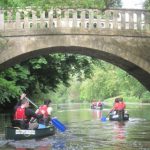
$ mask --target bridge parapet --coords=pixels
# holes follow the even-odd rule
[[[36,11],[31,9],[28,9],[24,10],[20,10],[17,12],[15,12],[3,10],[0,11],[0,30],[11,30],[24,29],[22,30],[31,29],[41,29],[46,28],[50,29],[59,28],[79,28],[92,29],[96,28],[102,30],[102,29],[119,30],[128,30],[130,29],[135,30],[139,30],[150,31],[150,12],[146,11],[147,10],[125,9],[110,9],[103,12],[103,11],[96,9],[51,9],[48,11],[42,11],[40,10]]]

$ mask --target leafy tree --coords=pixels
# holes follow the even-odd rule
[[[41,56],[37,58],[34,58],[16,65],[14,67],[10,68],[5,71],[1,73],[1,75],[4,79],[13,83],[19,91],[23,91],[27,92],[30,96],[36,95],[39,93],[47,93],[50,91],[55,91],[59,85],[61,83],[65,85],[65,86],[69,86],[69,82],[68,82],[72,76],[76,75],[79,81],[90,77],[92,72],[91,65],[93,61],[91,58],[83,56],[68,54],[52,54],[54,55]],[[7,89],[3,88],[7,93]],[[18,93],[17,91],[16,96]]]
[[[93,99],[106,99],[110,97],[115,97],[121,95],[124,97],[136,97],[136,99],[140,99],[140,100],[144,99],[148,99],[148,95],[150,95],[150,92],[149,92],[135,79],[127,73],[117,67],[111,65],[102,61],[96,61],[98,62],[94,64],[95,68],[94,66],[95,69],[93,70],[94,74],[91,79],[88,79],[81,84],[80,89],[80,98],[89,101]]]
[[[36,7],[40,7],[39,6],[45,9],[54,8],[63,8],[67,7],[72,8],[94,8],[107,9],[111,7],[121,7],[121,0],[71,0],[63,0],[65,1],[59,0],[42,0],[44,1],[38,0],[31,0],[33,1],[25,0],[4,0],[0,1],[0,6],[7,8],[10,7],[15,9],[19,7],[24,8],[28,6]]]
[[[150,10],[150,0],[145,0],[144,7],[149,10]]]
[[[15,85],[15,82],[11,81],[8,81],[0,77],[0,104],[2,104],[6,102],[10,102],[12,98],[13,99],[16,98],[19,94],[21,90],[21,89],[20,87]]]

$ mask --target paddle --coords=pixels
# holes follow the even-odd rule
[[[38,106],[29,99],[30,98],[25,97],[25,99],[27,99],[30,103],[36,107],[37,110],[38,108]]]
[[[52,118],[51,120],[52,124],[60,131],[63,132],[67,129],[66,128],[57,118]]]
[[[106,116],[105,118],[104,115],[101,119],[102,122],[105,122],[106,120],[106,119],[112,111],[110,111]]]
[[[63,132],[67,129],[66,128],[58,119],[54,118],[52,118],[51,120],[52,124],[60,131]],[[37,108],[39,107],[28,98],[25,96],[26,99]],[[42,126],[39,128],[44,128]]]

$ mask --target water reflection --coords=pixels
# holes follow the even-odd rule
[[[17,150],[31,150],[35,149],[40,150],[51,150],[52,144],[51,146],[51,142],[47,137],[46,139],[38,140],[28,140],[14,141],[9,142],[8,145],[16,149]]]
[[[100,110],[92,109],[92,115],[93,119],[101,119],[102,115],[102,111]]]
[[[113,125],[114,137],[115,140],[125,140],[126,136],[125,126],[126,122],[120,122],[116,121],[118,122],[113,122]]]

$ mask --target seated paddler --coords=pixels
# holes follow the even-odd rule
[[[21,105],[20,105],[16,107],[15,108],[15,109],[12,122],[12,126],[15,127],[19,127],[21,129],[34,129],[38,128],[38,122],[30,122],[31,118],[36,118],[37,120],[43,117],[44,116],[40,114],[40,115],[35,113],[34,110],[30,109],[29,106],[29,102],[25,97],[21,99]]]

